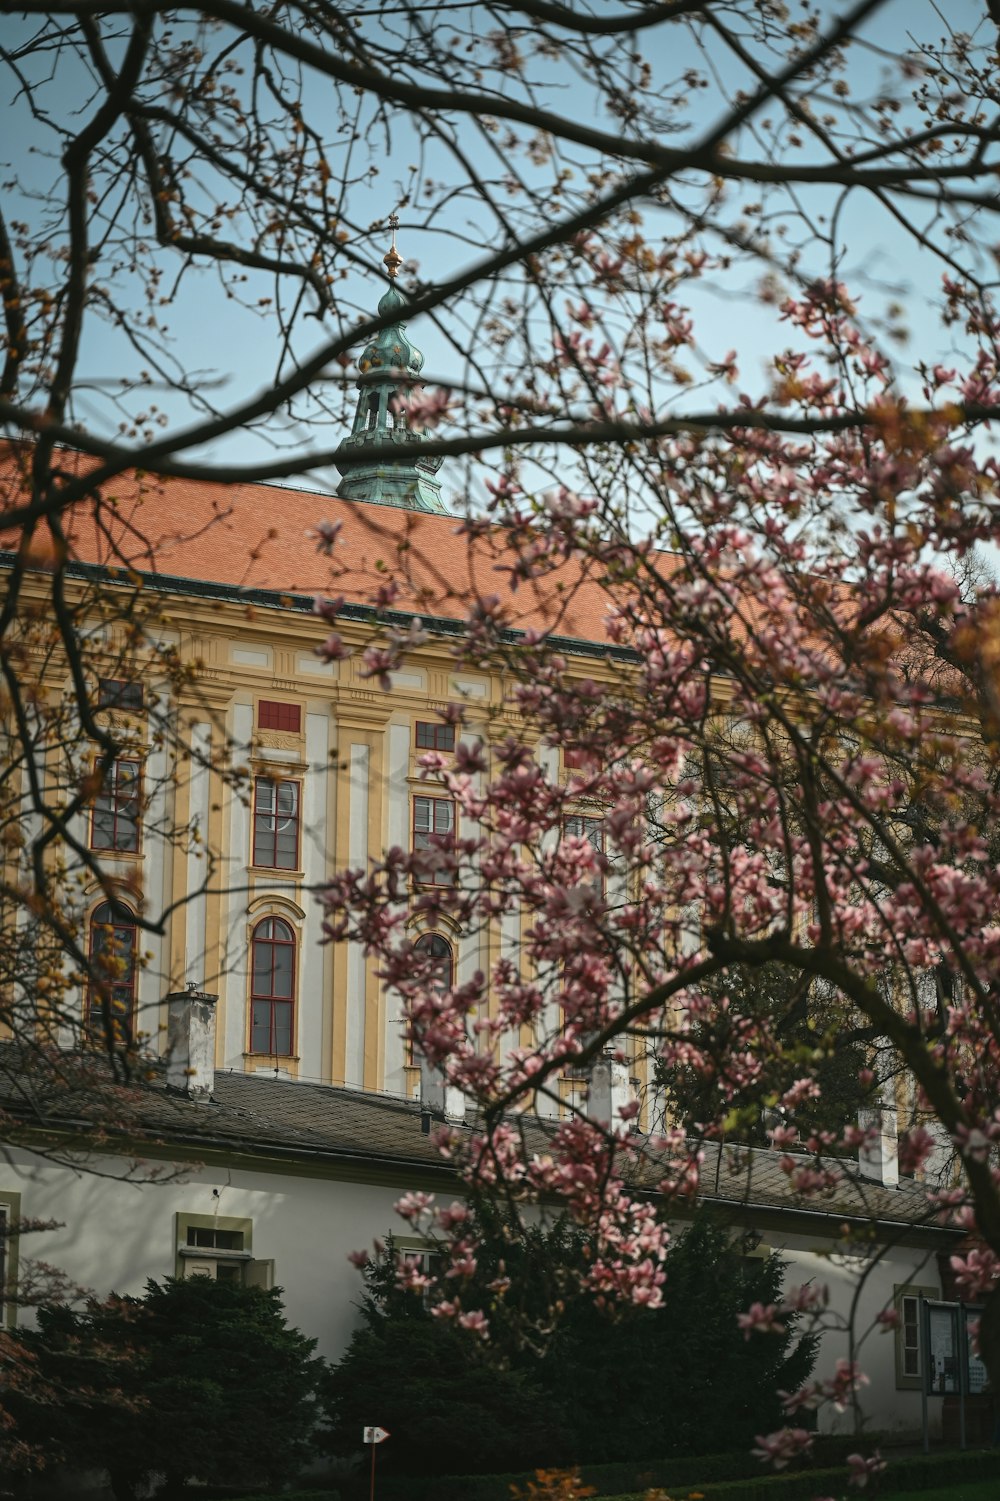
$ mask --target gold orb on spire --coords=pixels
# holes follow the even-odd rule
[[[394,211],[390,216],[388,221],[392,234],[392,242],[389,250],[383,258],[383,262],[386,267],[389,279],[394,281],[397,276],[399,269],[404,262],[396,247],[396,232],[399,226],[399,220],[397,215]]]

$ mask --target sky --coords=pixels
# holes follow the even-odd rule
[[[277,366],[276,331],[271,313],[246,310],[208,269],[188,277],[181,292],[162,313],[168,343],[186,370],[195,372],[209,401],[228,407],[270,386]],[[952,336],[935,324],[933,312],[942,268],[869,199],[856,195],[842,206],[838,239],[845,278],[860,295],[860,312],[877,326],[891,303],[901,303],[911,342],[897,346],[904,363],[915,350],[929,360],[949,359]],[[733,346],[738,350],[742,381],[751,391],[757,388],[772,352],[791,341],[774,308],[758,299],[760,268],[743,265],[694,287],[692,303],[699,348],[706,360],[718,360]],[[0,151],[3,192],[8,208],[34,227],[44,222],[44,205],[31,197],[58,171],[44,123],[32,119],[9,76],[0,71],[7,125]],[[946,13],[926,0],[893,0],[866,33],[871,49],[852,55],[851,89],[862,94],[909,46],[908,34],[942,35],[946,26],[974,28],[985,7],[974,0],[948,0]],[[389,147],[367,162],[343,149],[329,154],[335,174],[345,165],[363,176],[352,192],[352,218],[358,226],[384,219],[405,195],[418,152],[404,115],[391,118]],[[403,208],[399,248],[408,261],[403,274],[435,281],[482,255],[484,229],[457,198],[437,222],[455,238],[420,230],[414,208]],[[108,389],[139,362],[120,328],[95,319],[87,322],[77,415],[112,436],[117,418],[107,400]],[[586,81],[545,60],[531,57],[531,34],[521,42],[532,66],[565,108],[584,119],[594,116],[594,95]],[[410,335],[425,352],[428,385],[462,374],[457,351],[426,316],[410,327]],[[55,70],[46,103],[78,121],[91,113],[84,70],[63,60]],[[374,308],[383,286],[375,276],[364,279],[353,271],[341,289],[341,320],[349,327]],[[335,422],[294,433],[295,442],[335,441],[339,423],[349,421],[354,400],[352,369],[332,368],[331,389],[349,388]],[[690,57],[650,57],[651,65],[678,73],[688,64],[717,72],[716,83],[736,84],[735,72],[721,63],[717,47],[701,50],[692,42]],[[210,449],[211,458],[246,463],[269,452],[260,438],[242,431]],[[307,88],[307,113],[340,140],[346,139],[326,102],[325,85]],[[424,176],[451,185],[456,173],[454,156],[431,148],[420,158]],[[489,171],[489,148],[464,127],[460,142],[473,171]],[[385,229],[351,242],[376,270],[388,242]],[[153,400],[172,428],[185,425],[186,412],[169,394],[152,393]],[[128,296],[127,251],[121,251],[107,282],[113,294]],[[253,275],[242,290],[252,304],[274,290],[262,277]],[[298,351],[304,355],[317,346],[318,324],[304,321]],[[30,33],[29,22],[12,20],[3,38],[8,47]],[[808,213],[824,209],[819,190],[802,192],[799,203]],[[445,485],[467,482],[464,466],[445,464]],[[336,476],[327,469],[311,479],[318,487],[335,486]],[[839,14],[843,5],[825,3],[820,6],[827,20]],[[658,226],[655,212],[646,212],[646,225],[655,240]],[[457,341],[470,336],[459,321],[452,326]],[[9,187],[15,172],[23,191]],[[707,104],[696,123],[710,118]]]

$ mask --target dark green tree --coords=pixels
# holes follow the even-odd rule
[[[815,1360],[816,1338],[798,1333],[794,1318],[785,1322],[783,1333],[745,1337],[737,1318],[754,1303],[779,1303],[785,1265],[774,1252],[766,1257],[744,1257],[728,1230],[703,1211],[668,1252],[662,1305],[656,1310],[632,1309],[612,1321],[588,1300],[580,1299],[558,1332],[544,1360],[547,1386],[572,1392],[578,1462],[644,1459],[750,1448],[756,1434],[780,1427],[783,1419],[779,1392],[795,1390],[806,1382]]]
[[[725,1140],[766,1147],[769,1123],[793,1124],[803,1145],[822,1132],[839,1138],[845,1126],[858,1120],[861,1109],[873,1103],[872,1090],[859,1080],[878,1036],[869,1025],[844,1026],[843,1006],[824,997],[821,986],[775,962],[755,968],[739,967],[705,984],[704,991],[715,1002],[691,1025],[691,1040],[700,1058],[682,1069],[653,1066],[671,1118],[678,1119],[694,1134],[706,1124],[725,1120]],[[808,1077],[816,1084],[816,1095],[798,1100],[793,1111],[773,1110],[794,1081]],[[742,1080],[735,1062],[750,1047],[761,1071],[751,1085]]]
[[[519,1470],[570,1458],[573,1434],[563,1409],[563,1398],[546,1390],[535,1362],[509,1360],[502,1344],[482,1345],[454,1323],[434,1316],[419,1296],[396,1287],[392,1242],[385,1256],[367,1264],[361,1322],[340,1365],[331,1370],[324,1386],[333,1453],[349,1455],[360,1450],[362,1427],[373,1423],[386,1427],[393,1437],[378,1457],[385,1472],[430,1475]]]
[[[78,1311],[64,1307],[40,1310],[38,1327],[17,1337],[44,1380],[46,1402],[16,1397],[10,1411],[15,1429],[28,1443],[46,1441],[50,1452],[72,1468],[105,1468],[118,1501],[126,1501],[149,1475],[165,1475],[168,1493],[192,1476],[209,1483],[273,1484],[287,1480],[304,1461],[317,1416],[313,1399],[322,1369],[313,1341],[286,1324],[279,1290],[263,1290],[199,1277],[148,1282],[145,1298],[113,1297]]]
[[[780,1392],[803,1386],[815,1360],[815,1338],[799,1335],[791,1318],[781,1334],[744,1336],[737,1317],[754,1303],[779,1303],[784,1266],[779,1256],[744,1258],[726,1228],[702,1213],[668,1252],[662,1307],[604,1310],[579,1289],[590,1253],[587,1235],[564,1220],[515,1234],[496,1206],[484,1202],[475,1215],[476,1272],[460,1289],[461,1306],[488,1311],[491,1337],[486,1345],[430,1312],[419,1295],[399,1289],[391,1251],[367,1268],[362,1322],[342,1363],[330,1373],[327,1396],[334,1446],[341,1454],[358,1450],[363,1424],[382,1423],[394,1436],[383,1461],[386,1469],[413,1475],[520,1470],[542,1465],[653,1458],[749,1446],[756,1434],[781,1425]],[[727,1414],[721,1435],[718,1412]]]

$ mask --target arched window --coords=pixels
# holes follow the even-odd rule
[[[253,930],[251,945],[251,1053],[288,1056],[292,1053],[294,988],[295,982],[295,935],[289,923],[275,917],[266,917]]]
[[[91,985],[88,993],[87,1022],[92,1033],[103,1035],[109,1016],[116,1041],[131,1037],[135,1018],[137,926],[134,914],[121,903],[105,901],[97,907],[91,917],[89,953],[90,957]]]
[[[454,983],[454,958],[451,946],[439,933],[428,933],[419,938],[414,945],[414,951],[427,956],[435,963],[435,984],[442,989],[449,989]],[[406,1046],[406,1065],[411,1066],[417,1061],[414,1052],[412,1040],[408,1040]]]
[[[414,945],[414,949],[436,961],[436,982],[443,990],[452,987],[454,960],[451,945],[438,933],[424,934]]]

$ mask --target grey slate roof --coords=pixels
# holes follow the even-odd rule
[[[442,1159],[429,1133],[424,1134],[419,1103],[348,1089],[231,1072],[216,1072],[211,1102],[200,1102],[162,1093],[152,1105],[149,1121],[178,1140],[214,1140],[242,1151],[277,1151],[282,1154],[385,1163],[442,1166]]]
[[[294,1158],[317,1157],[349,1163],[417,1168],[448,1173],[431,1135],[424,1133],[419,1103],[344,1089],[234,1073],[216,1073],[213,1104],[203,1104],[162,1096],[156,1107],[170,1136],[192,1140],[210,1138],[239,1152],[276,1152]],[[767,1150],[723,1147],[709,1142],[703,1147],[702,1198],[744,1219],[751,1209],[787,1215],[870,1222],[902,1228],[934,1224],[923,1185],[905,1180],[895,1189],[854,1176],[825,1197],[804,1197],[793,1192],[781,1164],[784,1154]],[[531,1149],[544,1153],[553,1128],[550,1123],[529,1118],[524,1128]],[[654,1187],[662,1172],[654,1149],[637,1170],[635,1185]]]
[[[136,1136],[161,1144],[156,1150],[194,1159],[219,1152],[237,1158],[326,1165],[328,1171],[376,1172],[438,1180],[453,1178],[453,1169],[441,1158],[419,1102],[335,1087],[232,1072],[216,1072],[211,1100],[191,1099],[168,1092],[157,1083],[143,1091],[129,1111],[127,1131],[132,1149],[142,1150]],[[942,1234],[929,1213],[924,1186],[905,1180],[895,1189],[852,1176],[826,1196],[806,1198],[793,1192],[779,1152],[705,1144],[700,1197],[739,1220],[784,1218],[790,1231],[797,1220],[814,1232],[820,1219],[831,1234],[843,1221],[876,1223],[891,1233],[921,1232],[918,1226]],[[1,1103],[24,1122],[55,1132],[87,1135],[92,1128],[93,1102],[69,1089],[32,1092],[29,1071],[21,1072],[15,1092],[10,1071],[0,1076]],[[633,1177],[633,1187],[654,1191],[664,1169],[654,1148],[642,1157]],[[521,1118],[529,1149],[542,1154],[547,1148],[554,1124],[532,1118]],[[112,1132],[105,1146],[113,1150],[117,1132]]]

